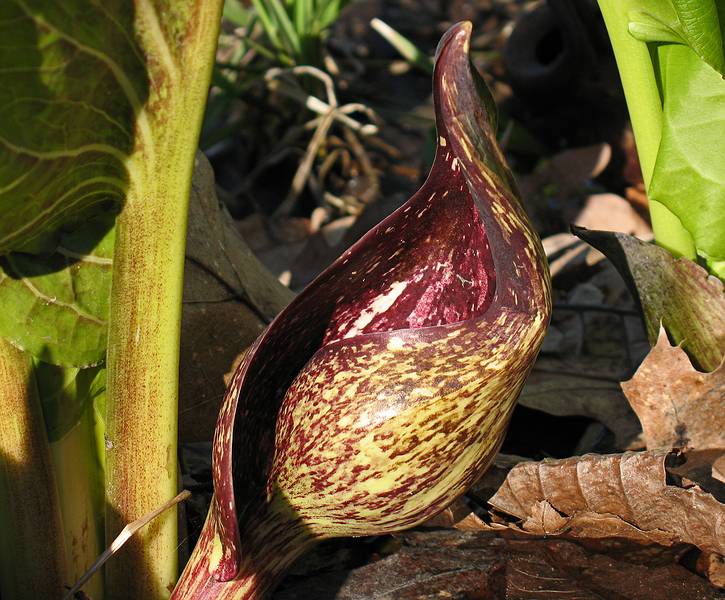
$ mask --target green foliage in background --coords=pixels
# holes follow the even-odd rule
[[[656,241],[674,253],[706,263],[711,272],[725,279],[725,161],[722,157],[725,133],[725,2],[713,0],[599,0],[618,61],[651,205]]]
[[[252,7],[246,9],[239,0],[225,0],[224,17],[238,27],[242,27],[251,33],[256,23],[260,24],[264,34],[264,41],[258,42],[250,35],[245,41],[265,56],[278,62],[280,66],[307,65],[320,66],[322,61],[322,51],[328,29],[337,19],[341,10],[348,4],[349,0],[252,0]]]

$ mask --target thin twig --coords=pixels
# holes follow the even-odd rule
[[[268,70],[265,75],[265,80],[270,88],[295,100],[313,112],[323,116],[332,110],[334,114],[334,118],[353,130],[358,131],[363,135],[371,135],[378,132],[377,124],[380,120],[376,113],[366,105],[359,103],[350,103],[339,107],[332,80],[329,75],[320,69],[310,66],[299,66],[288,69],[281,69],[276,67]],[[289,74],[313,76],[323,83],[326,92],[327,102],[305,92],[295,81],[284,76]],[[373,123],[362,124],[348,116],[356,112],[364,113]]]
[[[306,123],[303,127],[316,129],[308,145],[303,158],[294,176],[287,196],[274,212],[274,216],[289,213],[311,175],[315,157],[327,136],[334,122],[338,121],[350,130],[358,132],[362,135],[371,135],[378,132],[376,122],[380,121],[373,110],[361,103],[352,103],[339,107],[333,81],[329,74],[315,67],[309,66],[298,66],[288,69],[273,68],[266,71],[265,78],[269,89],[277,91],[297,101],[320,116]],[[305,92],[296,80],[291,80],[285,76],[290,75],[310,75],[322,82],[325,89],[327,102]],[[356,112],[364,113],[374,123],[362,124],[348,116]]]
[[[111,544],[99,557],[70,590],[65,596],[63,600],[72,600],[86,582],[122,547],[136,532],[170,508],[190,497],[192,493],[187,490],[184,490],[176,496],[142,517],[125,526],[121,532],[114,540]]]
[[[288,193],[284,200],[277,208],[274,212],[274,216],[285,214],[290,212],[294,203],[301,193],[310,174],[314,161],[314,159],[332,124],[334,119],[332,111],[330,111],[317,128],[308,146],[304,156],[294,176]]]

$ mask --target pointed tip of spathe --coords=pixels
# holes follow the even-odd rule
[[[468,54],[472,30],[473,26],[471,21],[460,21],[449,28],[438,43],[435,54],[435,59],[437,60],[443,49],[449,45],[455,43],[459,44],[465,54]]]

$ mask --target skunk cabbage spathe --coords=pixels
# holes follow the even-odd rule
[[[230,383],[218,421],[213,450],[214,499],[198,544],[174,593],[173,599],[258,599],[270,592],[293,561],[316,541],[332,537],[383,534],[411,527],[441,511],[480,476],[501,445],[514,404],[543,341],[551,310],[549,275],[541,245],[518,199],[515,184],[495,140],[495,108],[487,88],[468,58],[471,23],[460,23],[449,30],[439,44],[433,82],[439,144],[434,163],[424,186],[397,211],[380,223],[307,287],[276,319],[249,350]]]

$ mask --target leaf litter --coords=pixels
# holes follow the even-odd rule
[[[622,383],[622,388],[643,427],[647,449],[676,447],[711,448],[725,448],[725,361],[712,372],[704,373],[694,369],[685,351],[677,346],[671,346],[665,330],[661,328],[657,343],[645,359],[631,380]]]

